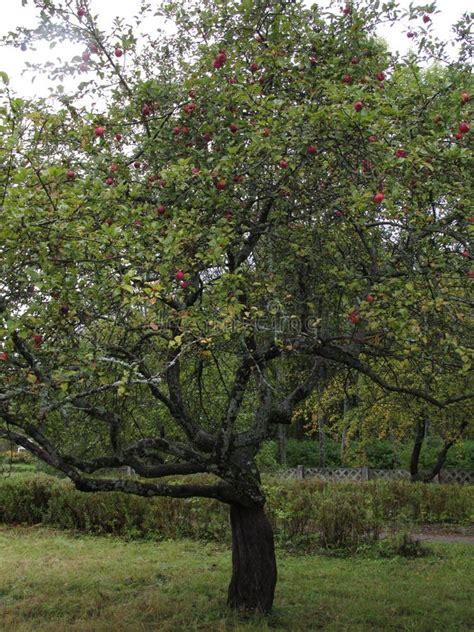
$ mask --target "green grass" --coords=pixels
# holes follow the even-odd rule
[[[279,551],[279,576],[274,613],[267,619],[252,617],[243,620],[225,609],[226,587],[230,572],[230,553],[224,546],[193,541],[127,542],[119,539],[89,536],[76,537],[66,532],[35,528],[4,528],[0,529],[0,629],[15,632],[123,632],[148,631],[175,632],[179,630],[216,632],[225,630],[261,632],[265,630],[298,632],[314,630],[363,632],[376,631],[457,632],[472,629],[474,610],[470,597],[474,547],[470,545],[432,545],[434,555],[414,560],[401,558],[381,559],[374,557],[333,558],[315,555],[292,556]]]

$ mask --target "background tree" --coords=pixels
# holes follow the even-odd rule
[[[317,388],[323,372],[337,364],[362,374],[386,390],[413,396],[443,409],[473,396],[458,387],[455,376],[469,371],[472,357],[464,314],[469,301],[468,203],[473,189],[468,61],[469,23],[459,25],[459,58],[439,69],[421,70],[420,59],[430,55],[441,64],[445,47],[431,42],[421,10],[412,9],[408,17],[421,23],[419,54],[397,60],[373,34],[377,22],[403,17],[394,4],[381,13],[376,2],[350,5],[334,15],[294,2],[205,1],[142,7],[137,24],[154,14],[174,22],[173,29],[138,43],[131,28],[118,21],[110,35],[99,31],[91,2],[41,1],[37,30],[18,29],[9,40],[24,48],[43,38],[82,42],[83,53],[49,72],[55,80],[80,73],[85,77],[73,96],[58,86],[54,103],[20,100],[5,88],[2,115],[1,338],[0,435],[18,443],[69,477],[78,489],[88,492],[118,490],[132,494],[215,498],[230,505],[233,546],[233,571],[228,600],[231,607],[269,612],[273,601],[276,571],[272,529],[263,510],[265,499],[254,457],[276,424],[289,424],[295,407]],[[428,358],[450,376],[441,395],[412,383],[412,372],[396,372],[392,364]],[[97,477],[103,467],[132,466],[139,476],[132,479]],[[182,475],[209,474],[212,479],[182,481]],[[284,311],[283,325],[274,319]]]
[[[306,429],[309,434],[316,434],[322,418],[332,437],[344,442],[344,449],[340,457],[343,463],[350,457],[369,458],[375,441],[389,441],[393,445],[387,458],[396,459],[400,446],[411,445],[411,453],[408,460],[408,468],[414,481],[421,480],[430,481],[439,473],[445,464],[449,450],[461,440],[472,435],[472,421],[473,417],[472,402],[460,402],[447,408],[440,408],[425,401],[401,394],[387,392],[363,376],[340,371],[326,385],[322,394],[313,393],[295,412],[295,417],[304,419]],[[425,367],[422,372],[412,374],[412,383],[424,389],[429,384],[432,391],[442,397],[447,384],[444,367]],[[420,456],[428,435],[441,441],[431,462],[424,470],[420,471]],[[456,388],[469,392],[472,375],[459,373],[456,377]],[[408,374],[410,370],[410,361],[400,365],[392,364],[393,369]]]

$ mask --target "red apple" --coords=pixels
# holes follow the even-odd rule
[[[360,315],[357,310],[354,310],[348,317],[350,321],[353,325],[356,325],[360,320]]]
[[[368,137],[368,141],[372,143],[377,142],[378,138],[376,135],[371,135]]]
[[[184,279],[185,275],[183,271],[179,270],[175,272],[175,277],[177,281],[181,281]]]
[[[267,137],[270,135],[270,129],[267,127],[265,127],[262,131],[262,136]]]
[[[351,60],[351,64],[356,65],[359,63],[359,58],[355,56],[353,56]]]
[[[114,179],[110,176],[106,178],[105,183],[108,186],[112,186],[114,183]]]
[[[374,199],[373,197],[375,203],[381,203],[384,199],[385,198],[384,193],[379,191],[374,195]]]
[[[200,168],[195,166],[191,169],[192,174],[196,175],[200,173]]]
[[[238,131],[238,127],[237,124],[233,123],[232,122],[229,126],[229,128],[232,133],[236,133]]]
[[[78,10],[78,14],[77,14],[80,19],[86,15],[86,11],[85,7],[80,6]]]
[[[138,219],[136,219],[132,221],[133,225],[138,226],[136,227],[141,227],[142,225],[142,221]]]
[[[109,218],[106,219],[105,222],[108,226],[111,226],[113,223],[113,219],[109,217]]]
[[[133,165],[135,169],[140,169],[141,165],[142,164],[138,161],[134,161]]]
[[[376,75],[377,80],[381,82],[385,80],[386,78],[386,76],[384,72],[382,70],[380,73],[379,71]]]
[[[407,33],[407,38],[413,38],[415,35],[415,33],[410,31],[408,32]]]
[[[307,153],[311,155],[315,155],[317,153],[317,149],[315,145],[311,144],[307,147]]]
[[[98,48],[96,44],[92,43],[89,45],[89,49],[92,54],[97,54],[98,52]]]
[[[407,153],[405,150],[401,149],[397,149],[395,152],[396,157],[400,158],[404,158],[407,157]]]
[[[116,47],[114,51],[114,55],[118,58],[120,58],[123,54],[122,48]]]
[[[219,69],[226,63],[227,59],[227,57],[225,51],[221,50],[215,58],[213,62],[213,66],[215,69]]]
[[[455,135],[455,137],[457,140],[461,140],[463,138],[463,134],[461,132],[457,132]]]
[[[470,101],[471,97],[469,93],[465,92],[464,91],[461,95],[461,99],[462,103],[467,103]]]
[[[359,112],[363,109],[364,105],[362,101],[356,101],[353,105],[354,109],[358,112]]]
[[[347,84],[351,84],[353,80],[353,77],[349,74],[344,74],[342,78],[342,81]]]
[[[84,62],[88,62],[90,59],[90,52],[88,51],[84,51],[82,54],[82,59]]]
[[[345,215],[344,214],[341,210],[336,210],[334,214],[335,217],[337,218],[341,218]]]
[[[459,132],[462,134],[469,132],[470,128],[469,124],[466,122],[461,122],[459,125]]]
[[[310,65],[313,66],[317,64],[317,58],[315,56],[311,56],[309,59]]]
[[[67,178],[70,180],[74,180],[76,176],[75,172],[72,170],[68,170],[66,173]]]
[[[345,6],[345,7],[341,9],[344,16],[345,15],[351,15],[352,13],[352,7],[348,5]]]
[[[9,354],[6,352],[0,352],[0,361],[4,362],[8,361],[9,357]]]
[[[166,210],[166,206],[162,205],[160,205],[157,210],[158,214],[161,215],[165,214]]]
[[[425,14],[422,19],[424,23],[428,23],[432,20],[431,19],[428,15]]]
[[[226,187],[226,183],[225,180],[221,179],[217,181],[215,187],[216,185],[217,190],[223,191]]]
[[[119,133],[117,133],[115,134],[115,138],[117,141],[121,141],[122,137],[123,136]]]
[[[287,169],[289,165],[288,161],[284,159],[281,159],[279,162],[279,167],[282,169]]]
[[[84,72],[88,71],[88,65],[85,63],[81,63],[79,67],[80,72]]]
[[[469,258],[469,252],[466,250],[465,250],[461,253],[464,258]]]
[[[183,289],[187,289],[189,287],[189,283],[185,281],[181,281],[180,284],[181,288]]]
[[[372,294],[368,294],[366,298],[366,300],[368,303],[372,303],[374,302],[375,298]]]
[[[193,102],[187,104],[183,107],[183,111],[188,114],[192,114],[195,109],[197,108],[197,104]]]
[[[142,114],[145,116],[147,116],[151,114],[151,108],[149,104],[144,104],[142,110]]]
[[[105,128],[101,126],[99,126],[95,128],[95,133],[96,137],[101,137],[103,136],[105,132]]]
[[[254,63],[253,63],[249,66],[249,70],[253,73],[257,72],[259,68],[258,64]]]
[[[116,163],[112,163],[110,166],[110,171],[112,172],[116,172],[118,169],[118,165]]]
[[[34,346],[37,348],[41,346],[42,342],[42,336],[38,334],[36,335],[34,335]]]

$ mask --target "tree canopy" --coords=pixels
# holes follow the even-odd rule
[[[38,1],[38,28],[11,33],[6,40],[26,49],[42,39],[81,42],[83,54],[46,69],[58,83],[52,99],[31,101],[14,95],[4,85],[0,117],[1,150],[0,305],[0,435],[23,446],[67,475],[81,491],[120,490],[134,494],[213,497],[230,504],[234,538],[234,573],[228,600],[235,607],[270,609],[275,578],[271,535],[261,509],[265,501],[254,456],[275,425],[290,423],[294,408],[314,391],[327,368],[342,367],[361,374],[381,388],[444,408],[472,398],[472,305],[469,236],[474,220],[470,206],[474,185],[469,15],[457,25],[458,49],[455,60],[447,58],[446,45],[429,37],[434,6],[412,9],[405,17],[395,3],[360,2],[331,13],[286,0],[143,3],[136,25],[157,15],[171,25],[138,41],[134,28],[118,21],[110,34],[99,30],[92,2]],[[374,34],[377,23],[403,17],[417,23],[415,50],[400,59]],[[138,478],[97,477],[102,468],[131,465]],[[261,571],[251,583],[238,562],[245,548]],[[213,475],[213,482],[176,481],[178,476],[199,473]],[[68,94],[61,82],[70,75],[82,77],[74,94]]]

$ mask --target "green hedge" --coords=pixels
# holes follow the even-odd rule
[[[383,526],[393,522],[404,523],[428,522],[441,523],[466,523],[473,518],[474,504],[474,488],[467,486],[415,484],[403,481],[373,481],[366,483],[327,483],[313,480],[297,481],[266,480],[265,486],[268,498],[267,509],[278,539],[287,540],[319,534],[322,544],[328,546],[352,546],[375,539]],[[11,524],[40,524],[98,534],[113,534],[127,537],[224,539],[229,537],[228,514],[226,506],[216,501],[201,499],[142,498],[121,493],[101,493],[89,494],[76,491],[69,482],[40,474],[29,478],[7,479],[0,480],[0,522]]]

